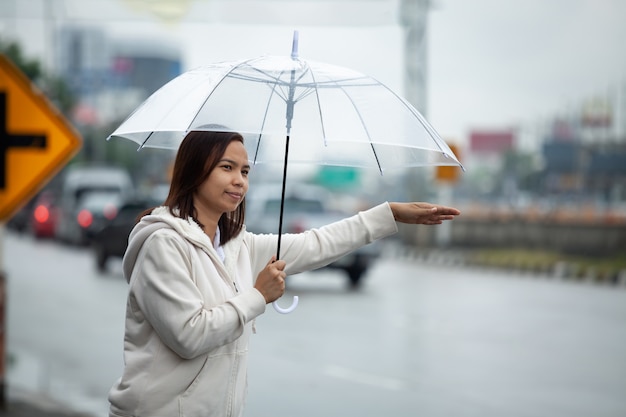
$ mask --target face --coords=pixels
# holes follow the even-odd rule
[[[200,218],[209,218],[217,222],[223,213],[234,211],[242,201],[248,189],[248,174],[250,170],[247,153],[243,144],[238,141],[231,141],[221,159],[204,182],[200,186],[194,196],[194,205]]]

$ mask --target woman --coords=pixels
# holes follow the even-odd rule
[[[244,227],[245,196],[248,189],[249,163],[242,136],[236,133],[192,131],[183,140],[176,157],[170,191],[165,203],[142,217],[131,233],[123,264],[124,273],[129,283],[124,344],[125,367],[122,376],[110,391],[110,416],[204,416],[242,416],[246,390],[247,349],[255,318],[264,313],[267,304],[276,300],[285,292],[285,276],[321,267],[366,244],[397,232],[396,221],[415,224],[438,224],[459,214],[459,210],[423,203],[385,203],[347,219],[301,234],[287,234],[282,237],[281,261],[274,258],[276,236],[250,234]]]

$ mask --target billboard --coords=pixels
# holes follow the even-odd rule
[[[475,131],[470,133],[470,151],[476,153],[485,153],[500,154],[505,152],[514,148],[515,136],[512,131]]]

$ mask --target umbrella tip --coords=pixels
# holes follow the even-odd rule
[[[292,46],[291,58],[293,59],[297,59],[298,57],[298,48],[299,32],[296,30],[294,30]]]

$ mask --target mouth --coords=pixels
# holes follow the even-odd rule
[[[239,193],[230,192],[226,192],[226,194],[230,196],[232,198],[237,200],[241,200],[243,198],[243,194]]]

